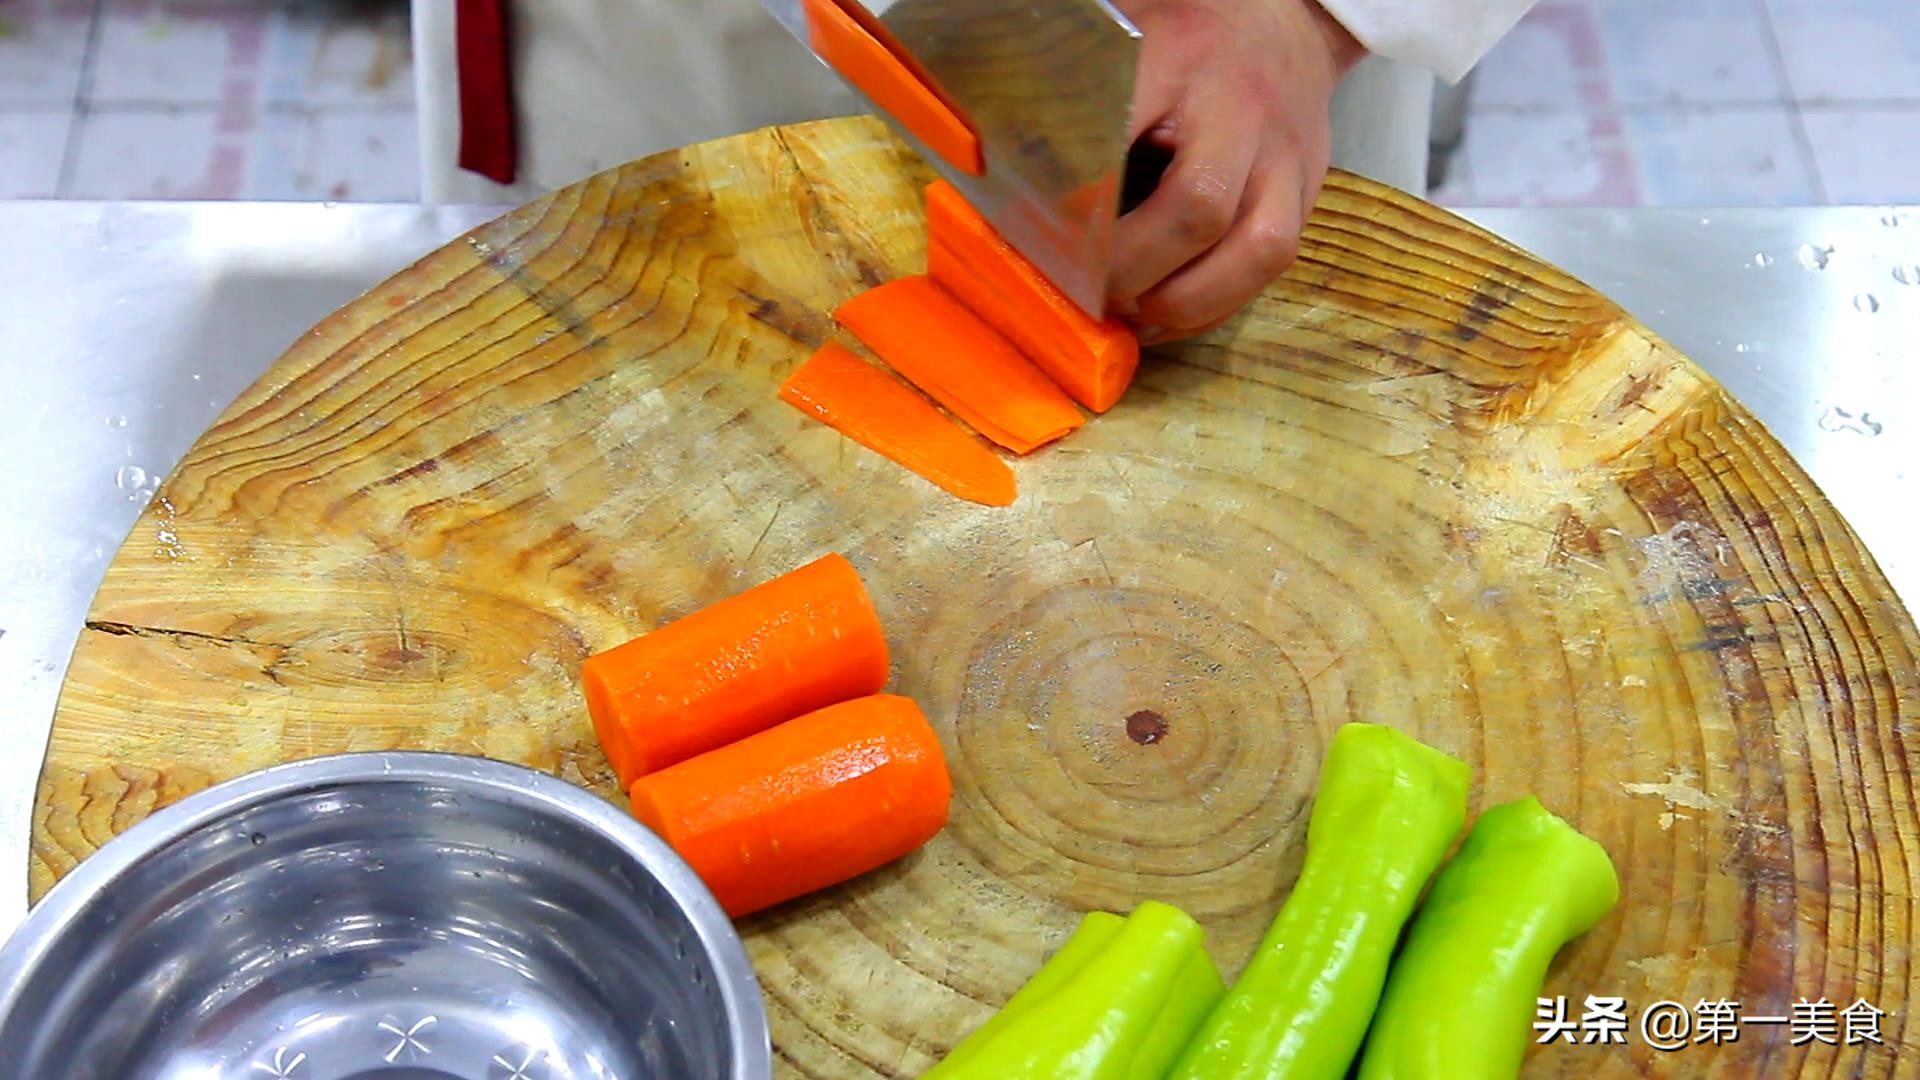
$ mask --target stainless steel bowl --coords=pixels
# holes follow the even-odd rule
[[[312,759],[243,776],[163,809],[107,844],[52,889],[0,952],[0,1076],[8,1080],[430,1080],[571,1080],[575,1078],[759,1080],[771,1071],[762,1000],[742,944],[719,906],[683,861],[639,822],[590,792],[532,770],[474,757],[419,753],[363,753]]]

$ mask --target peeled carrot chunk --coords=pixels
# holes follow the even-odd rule
[[[1135,334],[1118,319],[1093,320],[993,229],[992,225],[951,185],[940,180],[927,188],[928,275],[1011,341],[1077,402],[1098,413],[1111,409],[1131,383],[1139,362],[1139,345]]]
[[[987,438],[1021,455],[1079,428],[1086,421],[1071,399],[1004,337],[925,275],[912,275],[867,290],[838,306],[833,316],[898,372]]]
[[[916,849],[946,825],[953,786],[937,736],[913,700],[892,694],[878,694],[830,706],[640,779],[629,790],[632,812],[686,860],[731,917],[736,918],[864,874]]]
[[[642,776],[828,705],[875,693],[886,683],[890,653],[876,612],[856,570],[842,555],[829,554],[583,660],[580,673],[595,734],[624,790]]]
[[[871,364],[836,342],[827,342],[796,370],[780,386],[779,396],[788,403],[961,498],[991,506],[1011,505],[1016,495],[1015,477],[1008,465],[901,380]]]
[[[953,167],[968,175],[981,175],[984,167],[980,140],[971,127],[931,84],[836,0],[804,0],[811,44],[821,57]]]

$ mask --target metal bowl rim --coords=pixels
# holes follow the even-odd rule
[[[742,941],[721,906],[683,858],[637,819],[583,788],[526,766],[478,756],[438,751],[352,751],[269,766],[216,784],[160,809],[113,837],[54,884],[0,949],[0,1025],[11,1014],[28,979],[67,926],[129,870],[176,840],[261,805],[315,789],[378,783],[439,783],[597,829],[658,882],[679,906],[716,970],[716,986],[727,1014],[727,1039],[740,1056],[733,1064],[735,1077],[764,1078],[771,1070],[770,1034],[759,985]]]

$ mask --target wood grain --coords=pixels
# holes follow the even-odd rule
[[[765,989],[782,1076],[914,1076],[1006,998],[1088,909],[1166,899],[1202,918],[1222,969],[1235,973],[1298,872],[1315,771],[1330,731],[1357,718],[1395,724],[1472,762],[1475,807],[1531,791],[1605,845],[1621,868],[1623,903],[1554,965],[1547,994],[1625,996],[1631,1018],[1654,1001],[1739,1000],[1743,1013],[1785,1015],[1800,998],[1879,1007],[1883,1044],[1795,1044],[1788,1026],[1749,1025],[1729,1044],[1535,1047],[1529,1076],[1915,1076],[1913,906],[1920,864],[1912,765],[1920,689],[1915,626],[1852,531],[1772,437],[1696,366],[1580,282],[1432,207],[1344,174],[1329,180],[1295,267],[1239,320],[1206,340],[1150,359],[1125,402],[1069,439],[1019,462],[1020,501],[1003,510],[959,502],[776,401],[775,384],[833,329],[827,311],[859,288],[922,268],[921,166],[874,121],[841,120],[755,133],[629,164],[517,210],[425,258],[313,328],[202,437],[164,484],[110,569],[72,662],[36,801],[33,896],[123,827],[207,783],[291,758],[356,748],[440,748],[522,761],[615,797],[574,682],[581,657],[830,549],[847,552],[870,582],[897,653],[892,687],[921,701],[950,752],[957,793],[952,827],[896,866],[741,924]]]

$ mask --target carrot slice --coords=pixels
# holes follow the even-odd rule
[[[620,645],[585,658],[580,669],[587,705],[597,738],[624,790],[640,777],[821,707],[878,692],[888,676],[889,652],[876,611],[856,570],[837,552],[737,593]]]
[[[930,82],[901,59],[897,53],[835,0],[804,0],[811,46],[821,57],[952,166],[969,176],[982,174],[983,158],[979,137],[959,113]]]
[[[910,275],[867,290],[838,306],[833,316],[902,375],[993,442],[1023,455],[1078,428],[1086,420],[1067,395],[994,329],[925,275]]]
[[[630,787],[632,813],[687,860],[730,916],[738,917],[859,876],[916,849],[946,825],[952,783],[937,736],[916,704],[904,696],[880,694],[833,705],[643,778]]]
[[[1016,495],[1015,477],[1007,464],[902,381],[855,355],[837,342],[827,342],[792,373],[779,389],[781,399],[962,499],[993,506],[1010,506]]]
[[[1010,340],[1080,404],[1098,413],[1112,408],[1133,379],[1139,360],[1139,343],[1133,332],[1118,319],[1093,320],[998,234],[993,227],[950,183],[939,181],[927,187],[928,275]]]

